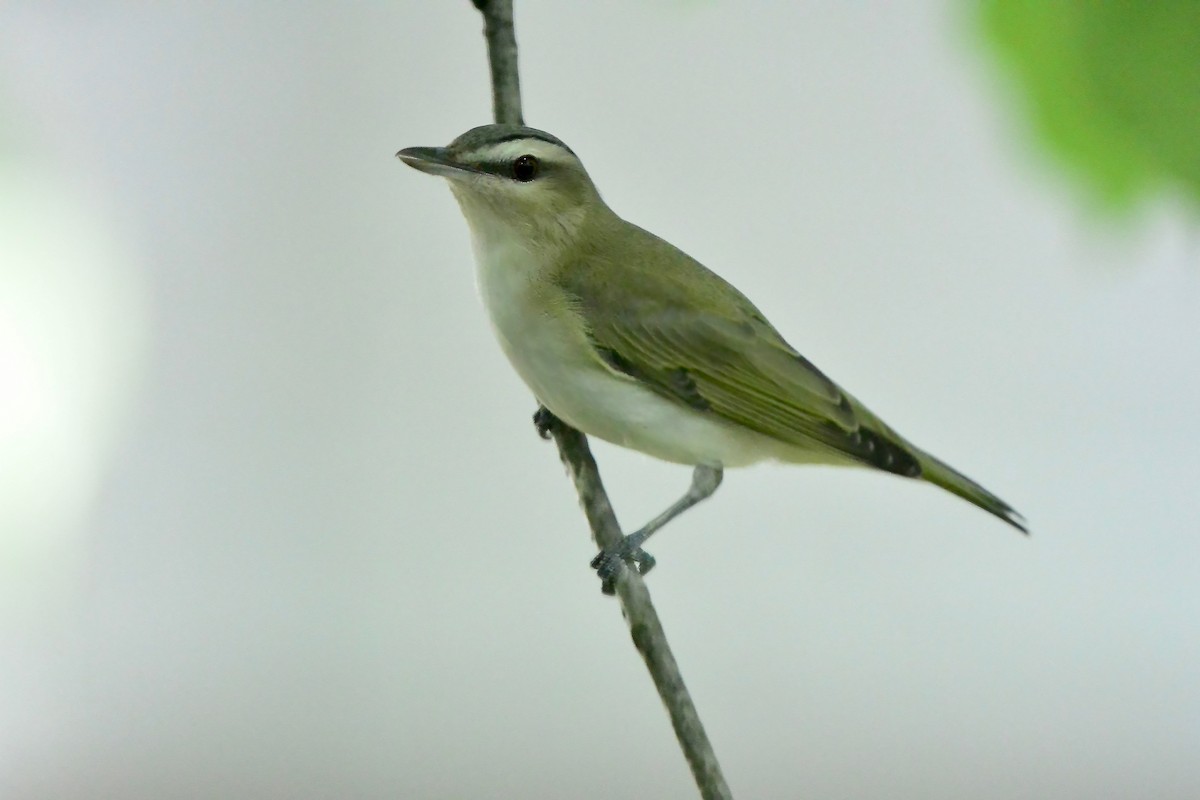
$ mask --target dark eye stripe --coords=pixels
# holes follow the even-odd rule
[[[513,179],[513,159],[508,159],[503,161],[489,161],[471,165],[480,171],[506,178]],[[558,168],[558,165],[553,162],[549,162],[543,159],[538,159],[538,169],[539,174]]]

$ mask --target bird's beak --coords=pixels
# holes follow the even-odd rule
[[[448,152],[446,148],[436,147],[409,147],[401,150],[395,155],[409,166],[427,173],[444,177],[453,178],[481,172],[472,167],[456,161]]]

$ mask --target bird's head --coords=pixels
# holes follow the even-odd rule
[[[470,129],[445,147],[414,147],[401,150],[396,156],[415,169],[446,178],[475,235],[487,239],[496,236],[518,237],[530,246],[564,246],[577,237],[590,212],[606,208],[580,160],[564,142],[546,132],[522,126],[493,124]]]

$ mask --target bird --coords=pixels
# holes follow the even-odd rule
[[[606,204],[577,154],[555,135],[524,125],[490,124],[470,129],[443,147],[409,147],[395,154],[407,166],[446,179],[468,225],[475,262],[477,287],[502,350],[545,412],[584,433],[665,461],[694,467],[690,489],[659,515],[592,559],[608,591],[624,562],[644,574],[656,563],[641,545],[668,522],[713,494],[722,482],[724,470],[763,461],[862,467],[930,483],[974,504],[1028,535],[1026,519],[995,494],[908,441],[791,346],[753,303],[735,287],[675,246],[619,216]]]

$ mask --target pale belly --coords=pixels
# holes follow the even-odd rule
[[[763,436],[688,408],[639,385],[632,379],[612,372],[601,366],[591,367],[547,362],[545,351],[517,353],[506,346],[510,361],[541,403],[561,419],[585,433],[615,444],[631,448],[663,460],[679,463],[735,467],[778,456],[779,447]]]
[[[574,428],[609,442],[634,449],[666,461],[685,464],[736,467],[768,459],[804,462],[825,460],[818,455],[778,441],[664,397],[627,376],[609,369],[595,354],[584,332],[584,325],[549,286],[539,292],[532,257],[501,230],[473,231],[478,287],[498,339],[510,362],[541,404]],[[487,247],[480,243],[490,237]]]
[[[677,403],[606,367],[593,353],[578,323],[573,324],[567,311],[556,315],[531,312],[517,314],[513,308],[489,310],[497,338],[510,362],[541,404],[567,423],[589,435],[671,462],[731,467],[743,466],[774,457],[797,462],[807,460],[794,449],[753,431]]]

